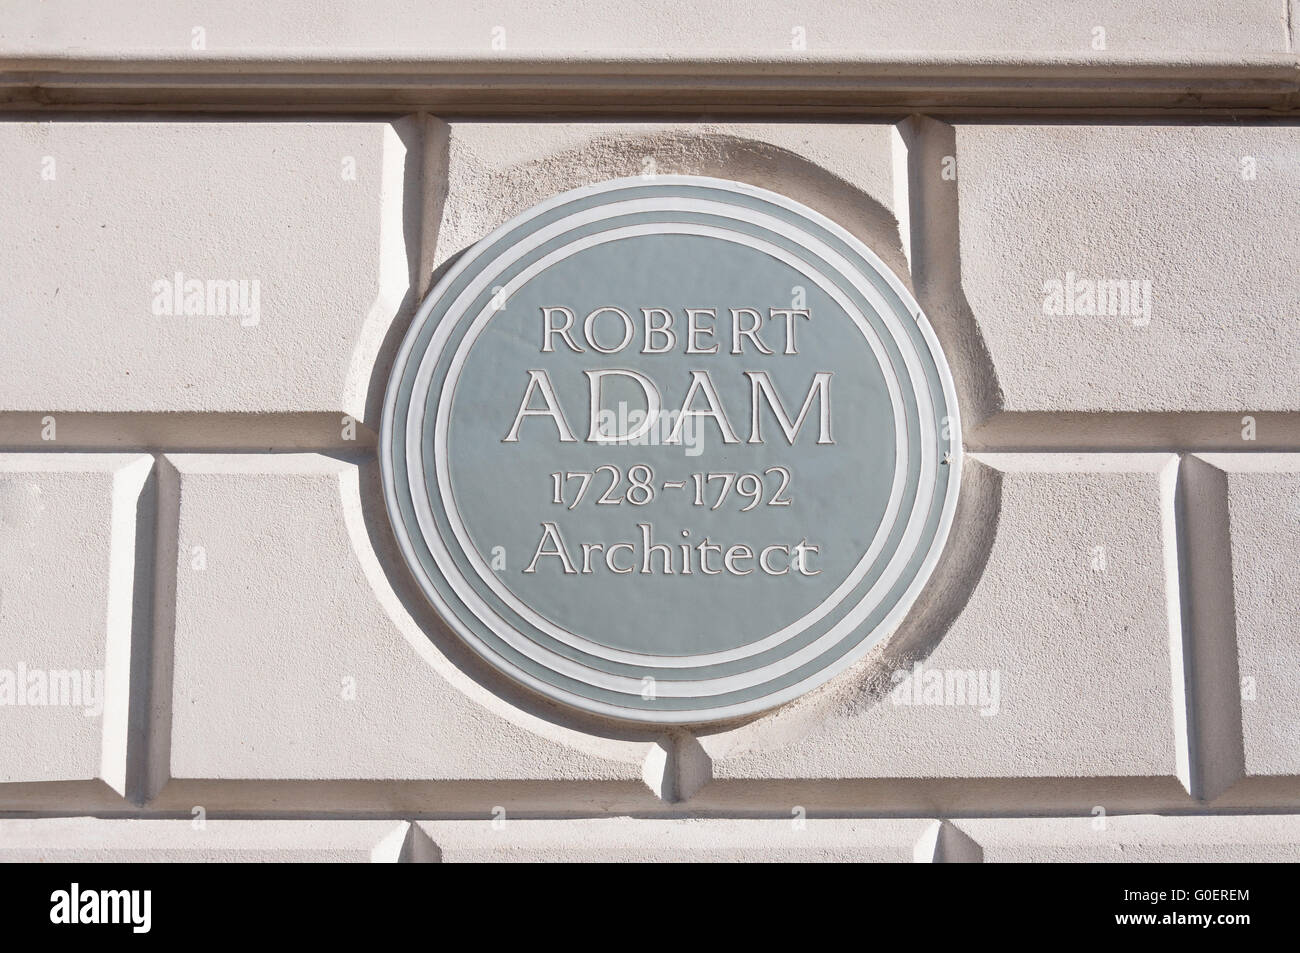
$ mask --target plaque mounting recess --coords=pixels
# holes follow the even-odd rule
[[[961,438],[952,378],[934,333],[904,285],[864,244],[824,216],[783,196],[744,184],[701,177],[657,176],[610,181],[558,195],[506,223],[461,256],[424,301],[396,358],[385,400],[379,452],[387,510],[406,562],[429,600],[454,632],[494,667],[552,700],[599,715],[641,723],[698,724],[750,715],[792,700],[843,670],[896,627],[935,567],[951,524],[960,482]]]

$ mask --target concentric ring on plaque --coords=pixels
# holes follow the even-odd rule
[[[928,324],[901,282],[858,240],[814,211],[765,190],[715,179],[668,176],[614,181],[559,195],[503,225],[468,252],[439,283],[420,309],[396,360],[385,402],[380,454],[386,502],[399,544],[420,586],[455,632],[492,664],[543,694],[587,711],[643,722],[691,723],[752,714],[793,698],[847,667],[894,627],[932,571],[950,527],[959,481],[961,448],[952,378]],[[459,517],[445,464],[448,417],[459,368],[491,311],[491,305],[473,306],[498,274],[544,242],[584,224],[646,212],[716,216],[718,226],[668,220],[594,233],[549,253],[507,284],[507,295],[550,264],[590,246],[634,234],[702,234],[758,248],[802,272],[834,298],[864,334],[891,390],[896,438],[896,470],[885,520],[857,565],[826,601],[792,624],[735,649],[689,656],[644,655],[603,645],[592,637],[561,628],[524,605],[484,564]],[[802,648],[767,665],[718,678],[682,678],[701,666],[741,660],[776,648],[835,613],[841,616]],[[920,468],[904,534],[881,575],[864,594],[853,593],[878,556],[901,509],[905,463],[919,450]],[[568,645],[590,658],[642,665],[657,681],[654,698],[643,698],[644,680],[607,672],[558,653],[537,641],[539,634]],[[808,257],[833,265],[829,275],[775,244],[723,226],[728,219],[764,229],[804,248]],[[907,372],[894,380],[870,318],[888,332]],[[918,447],[910,447],[898,383],[906,380],[915,403]],[[907,585],[869,632],[856,631],[895,588]],[[450,504],[441,511],[452,531],[447,540],[436,526],[434,485]],[[457,567],[451,547],[469,562],[483,592]],[[445,308],[438,308],[459,279],[477,274]],[[450,361],[437,392],[430,389],[443,359]],[[514,615],[513,621],[485,599],[489,592]],[[435,482],[427,478],[425,448],[431,448]],[[463,332],[451,355],[444,353],[455,331]],[[506,656],[511,650],[534,663],[527,667]],[[620,199],[584,208],[588,199]],[[939,429],[946,429],[942,462]],[[574,689],[587,684],[596,698]],[[431,423],[424,409],[438,408]]]

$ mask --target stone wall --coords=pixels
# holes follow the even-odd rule
[[[796,16],[784,5],[575,2],[562,10],[516,2],[207,4],[19,2],[0,15],[0,328],[0,858],[433,859],[1293,860],[1300,856],[1300,364],[1300,136],[1290,10],[1282,0],[1055,3],[826,3]],[[862,239],[915,293],[941,340],[960,392],[966,450],[962,498],[944,559],[912,613],[883,648],[812,695],[749,722],[700,731],[635,729],[558,709],[486,669],[444,628],[405,570],[386,519],[374,454],[383,392],[401,335],[442,266],[498,225],[554,193],[615,177],[675,173],[716,176],[770,188],[827,215]],[[187,308],[177,285],[199,278],[208,290],[202,309]],[[938,703],[922,688],[947,678]]]

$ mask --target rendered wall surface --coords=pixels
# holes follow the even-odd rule
[[[0,20],[0,859],[641,860],[1297,860],[1300,852],[1300,258],[1300,132],[1291,18],[1283,1],[1094,4],[826,3],[800,17],[771,2],[738,17],[724,5],[576,3],[561,13],[520,3],[226,5],[65,2],[13,3]],[[556,193],[614,177],[679,173],[738,180],[790,196],[848,228],[902,278],[928,314],[956,378],[966,437],[962,494],[944,558],[902,627],[877,651],[815,693],[762,716],[705,730],[640,729],[570,712],[515,686],[474,658],[440,622],[401,561],[384,509],[375,449],[387,373],[409,322],[441,269],[495,226]],[[186,314],[171,292],[185,278],[230,283],[240,307]]]

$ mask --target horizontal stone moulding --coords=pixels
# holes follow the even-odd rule
[[[996,862],[1293,862],[1300,857],[1300,825],[1292,815],[1172,816],[1108,814],[1101,806],[1080,817],[904,819],[811,817],[798,805],[784,818],[589,818],[521,819],[498,807],[481,819],[443,821],[212,819],[198,806],[184,819],[62,817],[0,820],[0,861],[53,862],[527,862],[906,862],[929,863]]]
[[[288,413],[205,413],[127,412],[111,413],[47,410],[20,412],[0,412],[0,446],[16,450],[54,452],[73,450],[166,450],[171,451],[214,450],[271,451],[290,450],[367,451],[376,445],[376,432],[357,418],[342,412]]]
[[[797,806],[786,819],[671,819],[593,818],[561,820],[519,820],[503,813],[481,821],[419,821],[413,851],[415,858],[451,862],[507,861],[512,862],[743,862],[766,861],[809,862],[935,862],[940,822],[927,819],[813,819]]]
[[[913,58],[1108,54],[1112,56],[1281,53],[1288,49],[1283,6],[1268,0],[1240,0],[1227,10],[1214,0],[1186,0],[1175,23],[1159,0],[1094,3],[1085,16],[1047,0],[1036,0],[974,12],[960,0],[935,0],[920,17],[906,0],[875,2],[869,26],[854,6],[829,2],[795,12],[777,0],[755,0],[739,18],[731,10],[679,0],[665,0],[650,10],[630,0],[576,0],[557,9],[539,8],[523,0],[486,0],[467,10],[376,0],[362,11],[330,2],[325,16],[312,4],[290,4],[287,17],[266,17],[254,2],[237,2],[196,15],[163,0],[95,2],[84,0],[14,0],[0,53],[28,57],[79,54],[87,57],[185,60],[201,70],[204,59],[234,55],[288,64],[313,59],[335,59],[355,63],[604,59],[660,62],[718,60],[743,68],[748,64],[889,56]]]
[[[0,820],[0,862],[82,863],[93,862],[395,862],[402,858],[409,831],[408,823],[388,820],[209,820],[203,808],[197,806],[185,820],[115,819],[80,817]]]
[[[1217,863],[1290,862],[1300,861],[1300,817],[1293,815],[1181,816],[1131,815],[1108,816],[1104,806],[1097,806],[1085,817],[959,819],[951,821],[947,834],[948,858],[955,861],[1013,862],[1213,862]]]

